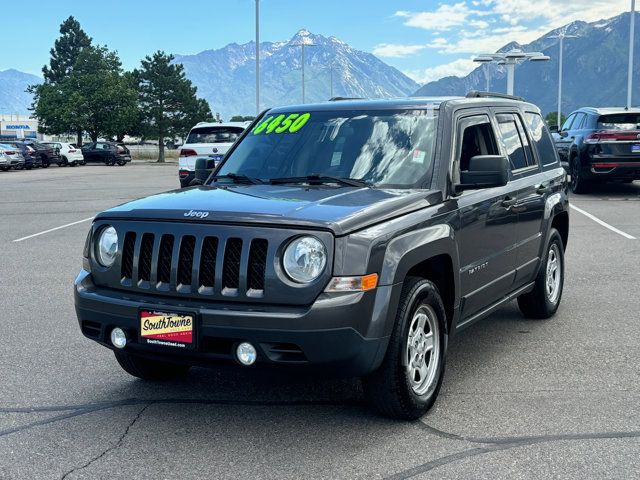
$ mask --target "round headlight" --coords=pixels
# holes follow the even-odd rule
[[[97,261],[104,267],[111,267],[115,261],[118,250],[118,240],[117,233],[114,227],[110,226],[102,229],[98,237],[96,245],[96,253]]]
[[[323,243],[315,237],[309,236],[304,236],[296,239],[289,244],[285,250],[283,258],[283,267],[287,275],[296,282],[303,283],[310,283],[319,277],[325,268],[327,261],[327,256],[326,249]]]

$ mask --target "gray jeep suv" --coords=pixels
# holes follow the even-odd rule
[[[366,397],[381,414],[411,420],[424,414],[435,401],[442,382],[448,343],[454,334],[516,298],[524,316],[544,319],[553,316],[561,300],[569,222],[566,177],[538,108],[518,99],[475,93],[465,98],[414,98],[394,100],[352,100],[275,108],[264,112],[242,136],[204,185],[153,195],[97,214],[86,241],[82,269],[75,282],[75,305],[82,334],[113,350],[121,367],[140,378],[161,379],[184,374],[190,366],[231,362],[246,368],[313,369],[362,378]]]

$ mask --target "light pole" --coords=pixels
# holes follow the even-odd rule
[[[255,0],[255,33],[256,37],[255,41],[256,45],[256,115],[259,115],[260,111],[260,97],[259,88],[260,84],[259,79],[259,64],[260,58],[259,31],[259,0]]]
[[[302,84],[301,88],[302,92],[302,103],[305,103],[305,47],[313,47],[317,45],[310,43],[304,43],[303,39],[302,43],[294,44],[289,46],[296,47],[301,47],[301,80]]]
[[[556,36],[550,38],[559,38],[559,67],[558,90],[557,120],[558,129],[561,125],[562,101],[562,93],[563,71],[563,54],[564,42],[565,38],[577,38],[577,35],[568,35],[565,33],[561,33]]]
[[[631,108],[632,102],[633,71],[634,40],[635,34],[635,0],[631,0],[631,5],[630,31],[629,46],[629,52],[628,75],[627,108]]]
[[[485,63],[489,63],[495,61],[506,66],[507,74],[507,94],[514,95],[515,69],[516,65],[521,62],[526,60],[533,61],[547,61],[551,58],[540,52],[524,52],[517,49],[513,49],[505,53],[483,54],[473,59],[474,62]]]

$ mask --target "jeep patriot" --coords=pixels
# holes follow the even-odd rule
[[[85,243],[83,266],[75,282],[75,306],[82,334],[114,351],[117,362],[130,374],[145,379],[166,379],[185,374],[192,365],[210,366],[229,361],[240,368],[313,369],[345,376],[361,377],[366,398],[380,414],[399,419],[417,419],[433,405],[442,383],[448,344],[454,334],[515,299],[525,317],[543,319],[553,316],[561,301],[569,224],[566,176],[538,107],[515,97],[474,92],[466,97],[381,100],[347,100],[274,108],[263,113],[242,135],[204,185],[153,195],[97,214]]]

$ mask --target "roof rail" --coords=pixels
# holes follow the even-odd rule
[[[337,96],[329,99],[329,101],[338,101],[357,100],[362,100],[365,98],[361,97],[343,97]]]
[[[466,98],[498,98],[509,99],[519,101],[526,101],[523,97],[511,95],[500,93],[489,92],[477,91],[474,90],[467,93]]]

